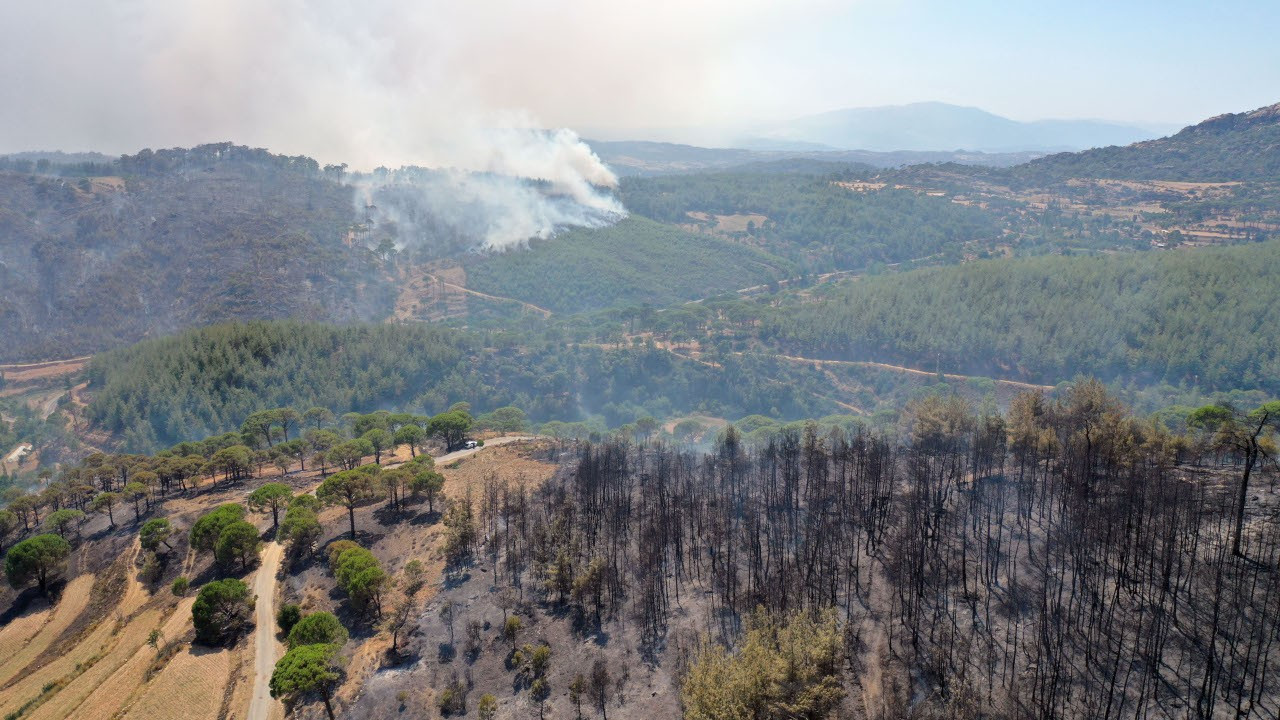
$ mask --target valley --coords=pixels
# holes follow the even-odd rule
[[[0,541],[7,583],[0,591],[0,715],[9,720],[80,718],[326,719],[407,717],[780,719],[1271,718],[1280,713],[1278,472],[1280,339],[1269,327],[1280,305],[1280,186],[1274,171],[1280,114],[1275,106],[1204,120],[1164,139],[1037,157],[746,151],[614,143],[602,149],[630,159],[618,178],[573,135],[519,130],[518,141],[574,159],[573,177],[412,166],[366,171],[224,143],[119,156],[0,157]]]

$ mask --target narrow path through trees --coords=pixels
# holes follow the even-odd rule
[[[255,664],[254,687],[247,720],[268,720],[273,716],[283,717],[283,706],[270,695],[269,683],[276,662],[281,653],[281,643],[276,639],[275,626],[275,597],[278,573],[283,555],[283,545],[276,540],[265,546],[260,565],[253,582],[253,591],[257,597],[255,605]]]

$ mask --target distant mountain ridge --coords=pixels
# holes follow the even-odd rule
[[[1016,170],[1025,175],[1046,179],[1070,177],[1101,177],[1119,179],[1216,182],[1252,180],[1280,180],[1280,103],[1249,111],[1214,116],[1168,137],[1140,142],[1122,147],[1105,147],[1074,153],[1062,153],[1035,160]]]
[[[1026,162],[1042,155],[1036,152],[994,153],[951,151],[914,151],[880,152],[861,150],[789,150],[749,148],[711,148],[673,143],[648,141],[606,141],[588,140],[589,146],[619,175],[658,175],[749,167],[757,171],[793,171],[798,162],[810,172],[831,172],[841,167],[856,166],[860,168],[889,168],[926,163],[942,163],[949,162],[987,167],[1008,167]]]
[[[1012,120],[975,107],[966,107],[937,102],[922,102],[903,105],[843,109],[802,117],[761,129],[759,137],[746,139],[740,144],[748,146],[762,142],[791,142],[817,144],[839,149],[879,151],[928,151],[961,150],[991,153],[1078,150],[1093,147],[1126,144],[1159,136],[1159,130],[1100,120],[1043,120],[1027,122]]]

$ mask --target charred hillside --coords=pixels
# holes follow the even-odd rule
[[[493,480],[475,493],[466,519],[445,519],[447,565],[439,594],[411,626],[403,660],[374,674],[346,714],[359,718],[386,717],[407,707],[424,712],[417,689],[431,686],[445,715],[484,706],[486,695],[505,713],[590,717],[1107,718],[1161,716],[1270,716],[1276,712],[1275,666],[1277,529],[1273,494],[1255,479],[1238,526],[1235,503],[1242,457],[1216,455],[1212,433],[1176,435],[1130,414],[1095,382],[1083,382],[1054,402],[1032,392],[1017,398],[1008,414],[978,413],[956,398],[930,398],[913,406],[903,437],[788,430],[751,447],[729,432],[709,455],[619,442],[577,448],[577,458],[537,490]]]
[[[379,284],[380,264],[364,245],[347,243],[355,219],[352,190],[309,158],[280,156],[223,143],[184,150],[145,151],[107,163],[54,166],[18,159],[0,164],[0,337],[0,360],[26,360],[88,353],[159,334],[225,320],[288,318],[341,321],[382,318],[393,303],[385,284]]]

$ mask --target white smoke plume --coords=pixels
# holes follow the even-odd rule
[[[505,251],[525,246],[530,239],[546,239],[565,227],[604,227],[626,216],[626,209],[608,190],[617,186],[617,178],[575,133],[564,129],[551,132],[509,128],[484,131],[479,144],[487,152],[459,157],[476,161],[467,166],[435,170],[408,167],[393,171],[380,170],[356,179],[357,209],[367,212],[372,220],[395,224],[397,245],[437,250]]]
[[[360,0],[16,0],[0,3],[0,26],[10,31],[0,46],[0,153],[28,150],[91,150],[114,154],[227,141],[368,172],[380,166],[451,169],[431,180],[438,196],[425,199],[440,215],[470,220],[454,231],[475,236],[474,246],[493,249],[514,247],[567,226],[596,225],[618,218],[623,210],[607,191],[615,177],[573,132],[541,128],[695,123],[740,114],[736,98],[762,98],[754,62],[743,62],[742,54],[771,46],[753,38],[777,36],[780,22],[796,17],[796,4],[762,0]],[[415,227],[400,221],[400,230],[431,228],[427,243],[450,231],[420,218]],[[404,197],[398,214],[421,216]],[[839,0],[796,0],[825,7]]]
[[[43,37],[37,48],[25,43],[0,43],[0,89],[23,102],[0,114],[0,152],[33,149],[94,150],[115,153],[225,141],[314,157],[324,164],[347,163],[353,174],[381,167],[422,167],[448,170],[429,183],[435,195],[420,200],[442,219],[469,220],[455,231],[473,237],[472,247],[493,250],[509,249],[569,226],[597,226],[618,220],[626,212],[610,192],[617,178],[573,131],[546,128],[540,109],[600,104],[591,86],[604,80],[603,69],[574,56],[588,32],[565,24],[562,37],[530,32],[537,25],[551,30],[545,10],[512,0],[474,4],[427,0],[369,0],[357,4],[331,0],[224,0],[214,3],[179,0],[105,0],[101,3],[46,0],[38,3],[4,3],[0,21],[23,37]],[[565,12],[592,12],[589,6],[568,4]],[[592,41],[592,58],[604,58],[602,45]],[[590,78],[573,73],[574,66],[596,73]]]

